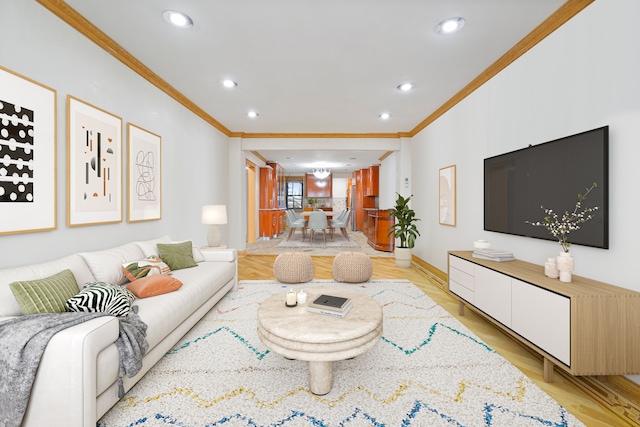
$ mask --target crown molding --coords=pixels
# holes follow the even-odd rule
[[[398,138],[400,137],[398,133],[242,133],[238,136],[245,138]]]
[[[596,0],[567,0],[563,5],[495,62],[435,111],[408,133],[411,138],[432,123],[504,69],[513,62],[556,30],[589,5]]]

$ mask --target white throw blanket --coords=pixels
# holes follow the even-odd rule
[[[43,353],[51,337],[61,330],[101,316],[108,316],[108,313],[60,313],[27,315],[11,319],[0,323],[0,427],[20,427],[26,410],[35,376]],[[145,337],[147,325],[142,322],[137,314],[137,306],[134,310],[126,317],[120,317],[120,333],[116,343],[120,356],[120,367],[119,384],[121,395],[125,394],[122,388],[122,377],[125,373],[131,378],[142,368],[142,357],[149,347]]]

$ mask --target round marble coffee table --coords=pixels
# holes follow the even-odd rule
[[[382,308],[374,299],[357,291],[331,287],[313,287],[304,289],[307,294],[307,302],[310,302],[322,294],[335,295],[352,299],[353,306],[344,318],[308,312],[306,303],[291,307],[285,305],[286,293],[277,294],[260,303],[257,314],[258,323],[257,327],[258,335],[267,348],[287,358],[301,360],[309,362],[309,388],[315,395],[323,395],[331,391],[333,383],[332,362],[352,358],[366,352],[379,341],[383,331]]]

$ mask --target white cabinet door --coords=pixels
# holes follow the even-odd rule
[[[512,323],[511,328],[517,333],[570,367],[570,299],[522,281],[512,278]]]
[[[474,305],[478,308],[498,321],[507,327],[511,327],[511,315],[512,311],[511,302],[511,278],[502,274],[476,264],[474,275]]]

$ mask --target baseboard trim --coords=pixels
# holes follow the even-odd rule
[[[556,369],[556,373],[583,390],[628,426],[640,426],[640,385],[621,375],[609,376],[604,380],[591,376],[574,376],[561,369]],[[434,285],[448,292],[448,275],[432,265],[414,255],[412,259],[412,266],[429,278]],[[534,357],[541,357],[523,345]],[[518,341],[513,340],[520,345]]]
[[[435,280],[436,284],[441,288],[448,291],[448,278],[447,273],[443,272],[425,261],[414,255],[412,257],[412,265],[416,267],[416,268]]]

